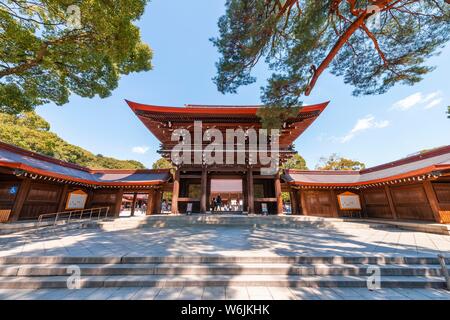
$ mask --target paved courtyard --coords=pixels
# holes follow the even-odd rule
[[[311,228],[262,228],[211,226],[190,226],[181,228],[152,228],[106,231],[95,229],[74,230],[40,234],[35,232],[0,236],[0,256],[115,256],[287,256],[300,255],[323,256],[432,256],[442,253],[448,256],[450,252],[450,236],[413,232],[396,229],[348,228],[327,229]],[[319,300],[342,299],[384,300],[437,299],[450,300],[450,292],[445,290],[431,289],[383,289],[375,291],[370,291],[364,288],[298,288],[276,287],[184,287],[180,288],[166,287],[158,288],[91,288],[78,290],[58,289],[24,290],[14,290],[0,289],[0,299],[58,299],[73,299],[170,300],[232,299],[247,300]]]
[[[283,228],[266,228],[207,226],[187,226],[182,228],[149,228],[109,231],[94,229],[74,230],[40,234],[35,232],[0,236],[0,256],[123,256],[127,255],[140,256],[178,256],[182,255],[259,256],[323,255],[350,256],[369,255],[404,256],[435,256],[440,253],[447,255],[450,253],[450,236],[407,231],[397,229],[347,228],[332,229],[306,228],[287,229]]]
[[[450,291],[434,289],[383,289],[372,291],[362,288],[297,288],[275,287],[186,287],[182,288],[93,288],[77,290],[59,289],[27,290],[12,290],[0,289],[0,300],[8,299],[13,300],[450,300]]]

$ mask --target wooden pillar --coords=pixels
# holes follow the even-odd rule
[[[331,212],[333,217],[339,217],[339,211],[337,201],[337,197],[334,189],[330,189],[331,207]]]
[[[66,183],[63,187],[60,197],[59,203],[58,206],[57,212],[62,212],[65,210],[66,200],[68,193],[69,187]]]
[[[123,189],[119,189],[116,194],[116,198],[113,215],[116,219],[117,218],[120,216],[121,207],[123,198],[124,191]]]
[[[394,203],[390,188],[387,184],[385,187],[385,191],[388,201],[391,213],[394,220],[396,220],[398,219],[395,206],[395,203]]]
[[[212,202],[211,195],[211,179],[209,178],[207,178],[207,197],[206,195],[207,203],[207,211],[212,211],[213,209],[212,207],[210,210],[211,202]]]
[[[293,192],[294,192],[294,196],[296,205],[296,209],[297,215],[301,215],[302,214],[300,200],[300,193],[298,189],[294,189]]]
[[[147,206],[146,214],[147,216],[152,215],[154,211],[155,199],[155,189],[151,188],[148,193]]]
[[[246,211],[248,208],[248,189],[247,184],[248,186],[247,179],[244,175],[242,180],[243,194],[243,202],[242,211]]]
[[[154,204],[153,213],[156,214],[161,214],[161,201],[162,193],[160,189],[156,189],[154,193]]]
[[[134,193],[133,196],[132,204],[131,209],[130,215],[133,216],[135,215],[135,210],[137,199],[137,193]]]
[[[92,208],[92,205],[95,191],[91,190],[91,189],[87,191],[88,196],[87,199],[85,206],[85,209]]]
[[[201,190],[200,209],[200,213],[206,213],[207,211],[207,169],[205,166],[203,169],[202,167],[201,186]]]
[[[178,206],[178,202],[180,186],[180,171],[178,168],[175,172],[173,186],[172,202],[171,213],[173,214],[177,214],[179,213]]]
[[[247,192],[248,210],[248,214],[253,214],[255,213],[254,200],[254,185],[253,172],[251,166],[247,171]]]
[[[364,192],[362,189],[359,195],[360,195],[360,196],[362,211],[361,216],[364,217],[368,218],[367,207],[365,199]]]
[[[297,191],[294,189],[292,189],[290,193],[291,210],[291,214],[294,215],[298,215],[298,208]]]
[[[14,203],[9,220],[10,222],[14,222],[19,220],[22,209],[25,202],[31,186],[31,180],[29,179],[24,179],[21,183],[15,199]]]
[[[303,190],[300,191],[300,196],[302,208],[302,213],[303,215],[308,216],[309,214],[308,207],[307,209],[307,204],[305,196],[305,191]]]
[[[283,213],[283,205],[282,192],[280,175],[278,172],[275,177],[275,194],[277,201],[277,215],[282,215]]]
[[[298,189],[292,189],[294,200],[295,205],[295,209],[296,215],[300,215],[302,214],[300,200],[300,194]]]
[[[439,202],[433,187],[431,181],[427,180],[423,182],[423,186],[431,208],[436,222],[440,223],[444,223],[444,222],[441,217],[440,213]]]

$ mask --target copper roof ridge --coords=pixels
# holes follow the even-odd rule
[[[314,174],[333,175],[360,175],[361,171],[355,170],[304,170],[290,169],[286,169],[287,174],[288,173],[295,173],[310,174]]]
[[[411,156],[406,157],[402,159],[397,160],[386,163],[362,170],[361,169],[361,174],[369,173],[382,170],[407,164],[439,156],[449,153],[450,155],[450,145],[440,147],[423,153]]]
[[[0,148],[20,155],[27,156],[55,164],[60,165],[64,167],[73,169],[85,172],[89,174],[129,174],[133,173],[140,174],[164,173],[168,173],[171,169],[92,169],[75,164],[65,161],[56,159],[52,157],[41,154],[41,153],[30,151],[20,147],[0,141]]]
[[[10,144],[0,141],[0,147],[9,151],[26,156],[28,156],[56,164],[73,169],[83,171],[89,173],[91,169],[80,165],[61,160],[36,152],[25,149],[12,144]]]
[[[144,174],[169,173],[171,169],[89,169],[90,173],[95,174],[131,174],[129,173],[138,174]]]
[[[450,146],[446,146],[440,147],[418,155],[411,156],[398,160],[379,165],[369,168],[361,170],[305,170],[287,169],[286,172],[289,173],[293,173],[325,175],[361,175],[395,167],[416,162],[419,161],[447,154],[450,154]],[[438,162],[435,166],[439,166]]]

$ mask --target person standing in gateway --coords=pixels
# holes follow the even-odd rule
[[[220,195],[218,195],[216,199],[217,211],[221,211],[222,204],[222,200]]]

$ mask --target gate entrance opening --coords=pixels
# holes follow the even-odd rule
[[[242,179],[211,179],[210,207],[210,211],[214,213],[242,213],[244,210],[244,204],[243,183]]]

